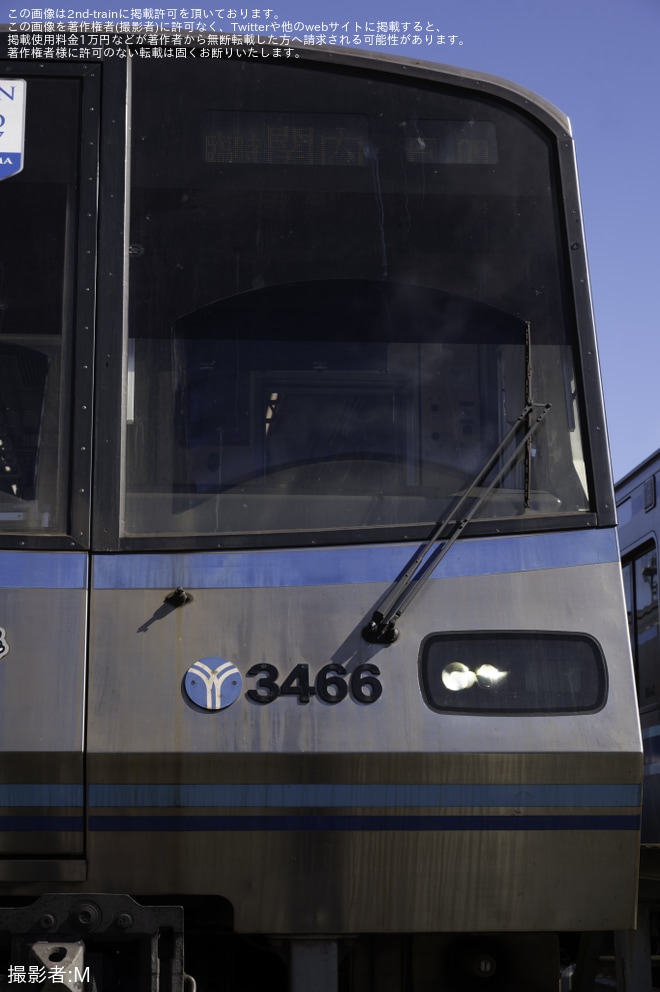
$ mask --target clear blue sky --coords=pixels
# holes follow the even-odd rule
[[[619,478],[660,445],[660,68],[660,0],[383,0],[286,0],[248,7],[248,0],[238,0],[236,8],[270,10],[282,20],[354,22],[392,21],[431,22],[440,33],[457,36],[453,45],[408,48],[415,57],[486,71],[514,81],[546,97],[570,116],[577,147],[596,318],[615,478]],[[90,0],[89,7],[124,7],[124,0]],[[0,24],[14,3],[0,0]],[[401,50],[380,45],[375,50],[401,54]],[[80,10],[82,0],[69,4]]]

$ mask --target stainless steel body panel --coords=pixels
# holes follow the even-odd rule
[[[83,813],[84,805],[83,762],[84,702],[87,622],[87,556],[83,554],[53,554],[3,551],[0,555],[0,619],[5,645],[0,662],[0,690],[5,706],[0,727],[0,746],[3,755],[0,788],[1,826],[0,856],[47,857],[81,854],[84,846]],[[0,859],[0,879],[4,875]]]
[[[627,926],[633,914],[638,847],[630,831],[602,828],[595,819],[629,821],[635,817],[635,807],[530,807],[535,791],[529,782],[557,780],[558,792],[585,779],[634,779],[634,761],[558,756],[412,756],[412,760],[368,760],[356,754],[324,763],[312,757],[278,762],[257,758],[232,769],[230,760],[203,755],[178,766],[192,780],[231,782],[239,774],[245,779],[280,781],[283,796],[289,783],[341,780],[336,791],[341,797],[343,781],[350,780],[365,797],[354,806],[182,806],[94,807],[90,817],[90,886],[131,885],[134,889],[219,894],[232,901],[236,930],[271,933],[313,933],[544,930]],[[460,806],[417,806],[420,780],[429,784],[428,793],[450,791],[456,779],[474,783],[474,797],[484,794],[483,782],[496,783],[520,798],[519,806]],[[380,782],[404,783],[394,806],[369,806],[370,786]],[[98,775],[122,776],[128,763],[111,758],[90,761]],[[132,778],[154,780],[153,763],[138,756],[130,760]],[[566,829],[570,817],[580,822],[579,829]]]
[[[462,542],[460,553],[442,564],[449,574],[433,579],[402,620],[400,640],[388,648],[366,644],[360,630],[411,548],[97,558],[92,596],[88,750],[90,887],[155,892],[209,892],[231,900],[238,931],[307,932],[618,928],[633,924],[641,757],[627,639],[616,620],[622,608],[619,570],[610,531],[587,544],[573,534]],[[608,664],[609,694],[603,710],[588,715],[478,716],[438,714],[425,705],[420,688],[417,660],[422,640],[433,630],[549,630],[547,603],[553,602],[552,630],[587,632],[601,644]],[[246,674],[255,663],[276,666],[280,684],[297,663],[309,666],[310,678],[332,660],[350,670],[366,662],[377,666],[383,695],[368,705],[350,695],[335,705],[283,695],[265,706],[250,701],[245,694],[257,681]],[[190,665],[207,658],[229,659],[243,676],[242,693],[231,706],[215,712],[204,711],[189,701],[182,683]],[[193,600],[174,610],[162,605],[174,586],[183,586]],[[368,581],[380,568],[384,581]]]

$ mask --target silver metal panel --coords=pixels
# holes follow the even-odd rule
[[[335,934],[363,932],[461,932],[535,930],[626,929],[634,918],[634,879],[638,858],[625,833],[616,831],[599,841],[592,833],[566,832],[559,836],[522,831],[497,833],[472,831],[440,834],[365,832],[341,835],[326,833],[252,835],[239,831],[211,837],[179,834],[93,834],[89,851],[94,885],[104,880],[129,877],[137,887],[161,886],[164,892],[212,892],[231,900],[237,932]]]
[[[36,553],[32,552],[0,552],[0,626],[4,629],[7,648],[0,659],[0,692],[5,703],[0,729],[0,749],[4,751],[81,752],[83,737],[83,707],[87,605],[87,556],[83,554]]]
[[[51,857],[83,853],[83,751],[85,664],[87,621],[87,557],[83,554],[1,552],[0,557],[0,619],[5,647],[0,658],[0,695],[3,700],[3,718],[0,722],[0,753],[4,753],[0,774],[0,820],[2,852],[6,855]]]
[[[614,564],[433,580],[402,622],[400,639],[390,647],[367,644],[361,637],[362,626],[387,587],[383,584],[247,589],[189,589],[194,601],[179,609],[162,613],[165,589],[93,590],[90,672],[90,753],[285,752],[295,753],[472,751],[487,752],[500,750],[602,752],[639,750],[639,730],[627,634],[619,622],[623,614],[620,568]],[[417,668],[420,643],[431,631],[462,630],[557,630],[589,633],[602,645],[609,668],[609,697],[605,709],[593,715],[495,717],[439,716],[422,703]],[[351,670],[365,662],[378,665],[383,691],[376,704],[360,705],[348,698],[333,707],[314,699],[303,707],[293,695],[261,707],[242,697],[233,705],[216,714],[202,713],[188,701],[182,683],[191,664],[211,656],[227,659],[239,668],[246,690],[257,682],[245,676],[250,667],[263,662],[277,667],[281,682],[296,664],[308,664],[312,679],[322,666],[334,661]],[[548,602],[553,604],[552,617],[548,619]]]
[[[591,789],[609,788],[608,783],[638,781],[639,763],[626,754],[571,756],[556,754],[294,755],[187,755],[176,759],[178,780],[199,784],[195,807],[186,807],[183,791],[178,806],[170,793],[173,765],[154,756],[97,756],[90,761],[90,779],[112,783],[128,777],[138,785],[128,790],[98,786],[108,805],[90,808],[90,859],[96,887],[118,884],[140,888],[157,883],[165,893],[184,885],[187,891],[219,894],[233,902],[237,929],[271,932],[312,932],[542,929],[582,926],[619,925],[631,915],[638,853],[637,831],[611,829],[617,821],[636,818],[636,807],[600,807]],[[295,783],[332,782],[340,798],[344,782],[358,782],[356,805],[343,807],[321,797],[314,806],[314,789],[309,787],[306,807],[287,805],[285,784],[269,805],[212,806],[216,782],[226,791],[234,783]],[[566,793],[566,782],[577,783],[585,805],[540,806],[534,792],[537,782],[550,783]],[[370,792],[381,782],[404,783],[393,806],[370,804]],[[459,783],[472,784],[472,805],[451,806]],[[506,790],[511,783],[512,805],[487,800],[488,789]],[[156,805],[152,783],[159,780],[172,806]],[[426,783],[437,805],[420,805],[418,782]],[[112,796],[124,792],[126,806],[110,805]],[[137,805],[128,806],[131,792]]]
[[[534,929],[617,929],[634,925],[641,752],[628,642],[620,621],[623,611],[620,571],[615,561],[588,564],[433,579],[402,620],[400,640],[387,648],[366,644],[359,632],[388,585],[367,581],[237,587],[185,587],[193,600],[173,610],[163,605],[171,587],[145,580],[145,588],[112,588],[107,576],[93,593],[90,660],[89,795],[89,886],[130,891],[216,893],[231,901],[239,931],[320,933]],[[600,642],[609,666],[609,696],[602,711],[587,715],[474,717],[433,713],[423,701],[418,676],[419,645],[429,632],[447,630],[541,630],[588,632]],[[254,664],[275,665],[280,684],[296,665],[307,665],[312,679],[329,662],[339,662],[350,672],[363,663],[377,665],[383,694],[372,704],[359,703],[351,694],[332,706],[314,695],[304,704],[294,693],[262,706],[244,695],[256,682],[246,674]],[[227,659],[243,679],[241,692],[231,705],[211,713],[193,704],[185,691],[186,672],[202,659]],[[167,578],[179,586],[176,556],[169,556]]]

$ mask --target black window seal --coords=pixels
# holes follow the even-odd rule
[[[56,64],[25,61],[0,60],[0,79],[23,78],[28,81],[28,101],[30,79],[75,79],[81,82],[78,176],[79,184],[77,210],[78,232],[72,281],[73,288],[70,357],[69,367],[63,371],[62,385],[69,392],[71,408],[68,489],[65,532],[42,534],[37,532],[13,533],[0,533],[0,549],[36,549],[69,550],[90,548],[93,404],[96,291],[96,257],[98,202],[98,171],[101,81],[101,66],[97,64]]]

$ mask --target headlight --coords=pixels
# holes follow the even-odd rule
[[[423,642],[420,653],[420,677],[424,699],[431,709],[442,712],[517,714],[595,712],[604,705],[607,695],[607,673],[602,651],[597,642],[587,634],[539,631],[527,632],[489,631],[483,632],[467,631],[431,634]]]

